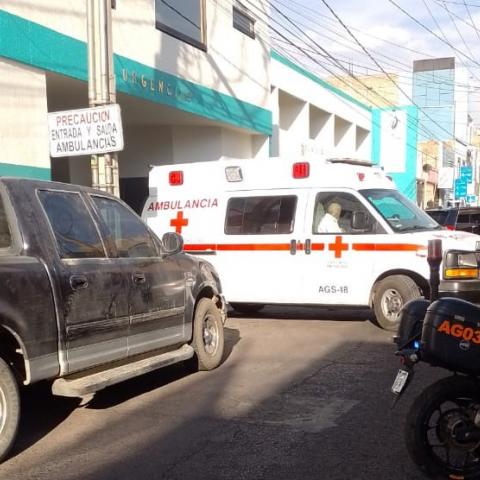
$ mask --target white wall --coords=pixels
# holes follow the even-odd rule
[[[113,11],[113,44],[115,53],[122,55],[146,65],[265,108],[268,104],[270,89],[269,71],[270,53],[269,39],[260,33],[255,40],[234,29],[232,25],[232,8],[233,0],[206,0],[207,30],[207,53],[161,32],[155,28],[155,0],[117,0],[117,9]],[[0,8],[82,41],[86,41],[86,0],[48,0],[22,1],[0,0]],[[268,12],[268,0],[256,0],[255,4],[262,11]],[[255,7],[251,13],[261,13]]]
[[[46,80],[43,72],[12,62],[0,59],[0,145],[1,149],[0,154],[2,163],[18,164],[37,167],[50,168],[48,129],[46,120],[47,112]]]
[[[371,159],[371,112],[341,96],[289,66],[276,59],[272,59],[271,72],[272,83],[275,88],[271,99],[273,116],[272,156],[309,156],[313,158],[321,156],[351,156]]]
[[[174,126],[172,129],[172,161],[174,164],[210,161],[217,160],[224,156],[228,157],[244,159],[261,158],[268,158],[268,138],[260,135],[248,135],[236,130],[214,127],[188,126]]]
[[[301,156],[302,143],[308,138],[309,126],[309,111],[308,104],[304,101],[280,90],[279,95],[279,152],[280,156]]]
[[[192,126],[186,127],[181,127],[177,126],[172,128],[173,152],[173,163],[177,164],[179,163],[218,160],[223,154],[223,141],[221,128],[213,127],[196,127]]]
[[[169,126],[155,126],[136,126],[124,128],[124,137],[125,149],[119,153],[119,171],[120,177],[148,177],[149,165],[161,165],[173,163],[173,149],[172,128]]]
[[[352,123],[336,115],[334,123],[335,127],[334,136],[334,145],[337,151],[347,156],[351,156],[355,154],[355,125]]]
[[[275,59],[272,59],[271,66],[271,80],[273,85],[283,91],[289,93],[310,104],[322,110],[333,113],[342,117],[353,123],[357,124],[369,131],[371,130],[371,115],[367,110],[341,97],[286,65]]]

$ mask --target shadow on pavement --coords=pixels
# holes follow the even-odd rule
[[[14,457],[39,441],[64,421],[80,404],[81,400],[77,398],[70,398],[54,396],[51,392],[51,382],[41,382],[23,389],[21,401],[22,414],[17,439],[9,458]],[[105,409],[117,405],[130,399],[184,378],[193,373],[191,365],[180,363],[132,379],[110,387],[104,390],[97,392],[93,398],[86,407],[96,409]],[[240,332],[234,328],[225,327],[224,331],[225,339],[225,346],[223,362],[227,360],[240,340]]]
[[[228,310],[228,316],[232,318],[256,318],[261,319],[265,318],[274,319],[307,320],[325,320],[348,321],[373,321],[373,315],[370,309],[366,308],[353,307],[349,308],[339,307],[322,307],[312,306],[266,305],[263,309],[255,313],[247,314],[238,312],[233,309]]]
[[[57,397],[52,395],[51,390],[51,383],[47,382],[40,382],[22,390],[21,399],[21,417],[17,439],[11,452],[10,457],[14,457],[37,442],[66,419],[79,404],[80,400],[76,398]]]

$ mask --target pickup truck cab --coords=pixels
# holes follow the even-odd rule
[[[169,231],[160,240],[126,204],[111,195],[85,187],[24,179],[0,178],[0,460],[4,458],[14,441],[20,416],[19,384],[28,385],[41,380],[53,380],[52,392],[57,395],[86,397],[107,386],[169,364],[192,359],[200,369],[209,370],[221,364],[224,343],[223,326],[226,319],[225,306],[218,275],[210,263],[181,252],[184,243],[179,235]]]

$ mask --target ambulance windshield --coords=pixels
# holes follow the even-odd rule
[[[435,230],[443,228],[416,205],[396,190],[390,189],[369,189],[359,191],[374,207],[389,224],[392,229],[396,232],[409,232],[423,230]]]

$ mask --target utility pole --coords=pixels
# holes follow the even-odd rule
[[[87,32],[88,54],[88,85],[89,107],[96,107],[116,102],[115,79],[113,64],[112,33],[112,0],[87,0]],[[103,191],[119,196],[118,158],[116,153],[107,153],[105,154],[91,156],[92,186]]]

